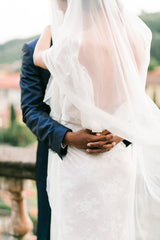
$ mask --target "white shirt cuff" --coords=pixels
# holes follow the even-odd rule
[[[68,146],[67,145],[63,143],[61,143],[61,148],[64,149]]]

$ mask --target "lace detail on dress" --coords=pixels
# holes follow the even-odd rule
[[[52,194],[49,194],[50,201],[52,202],[53,218],[52,224],[53,238],[50,239],[61,240],[90,240],[128,240],[128,220],[130,197],[134,176],[134,164],[132,161],[132,148],[130,145],[127,149],[122,141],[109,152],[95,155],[87,155],[84,150],[79,150],[73,147],[68,147],[68,154],[64,157],[62,162],[58,157],[49,160],[52,161],[52,165],[49,170],[53,174],[49,174],[52,191]]]

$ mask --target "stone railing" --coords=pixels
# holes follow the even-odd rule
[[[0,190],[9,192],[11,196],[11,216],[0,219],[0,232],[5,234],[9,237],[5,238],[10,240],[19,239],[32,239],[28,233],[32,232],[33,228],[33,224],[28,214],[26,202],[24,198],[23,193],[24,189],[26,189],[28,180],[30,179],[35,180],[35,172],[36,150],[36,146],[28,148],[20,148],[0,145]]]

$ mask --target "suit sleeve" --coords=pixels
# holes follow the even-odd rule
[[[33,62],[33,51],[29,45],[25,44],[22,50],[23,54],[22,63],[20,83],[21,91],[21,105],[23,117],[23,120],[30,129],[37,137],[41,142],[43,142],[50,148],[54,151],[61,157],[67,153],[67,146],[64,150],[61,146],[64,137],[67,131],[72,131],[51,118],[49,115],[50,111],[50,107],[43,102],[45,90],[41,79],[40,68],[36,67]]]

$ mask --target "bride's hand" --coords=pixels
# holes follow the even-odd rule
[[[113,139],[112,139],[114,143],[114,145],[118,144],[119,143],[124,140],[124,139],[120,137],[113,134]],[[104,130],[102,133],[102,135],[104,135],[108,134],[108,130]],[[97,135],[99,135],[98,133]]]
[[[89,146],[92,150],[93,148],[92,152],[93,154],[96,150],[94,149],[97,148],[95,147],[101,148],[102,151],[100,152],[106,152],[111,150],[115,145],[124,140],[125,139],[120,138],[120,137],[115,135],[111,133],[107,130],[102,131],[104,132],[99,133],[95,133],[96,136],[109,136],[107,137],[111,136],[111,138],[108,138],[109,140],[105,142],[106,141],[102,142],[96,142],[88,143],[90,144],[86,146]],[[89,153],[91,151],[90,149],[87,149]]]
[[[44,63],[43,60],[42,55],[44,51],[50,48],[51,42],[51,36],[52,38],[51,30],[51,26],[47,26],[44,30],[39,39],[36,45],[33,56],[33,60],[35,65],[42,68],[47,69],[47,68]]]

